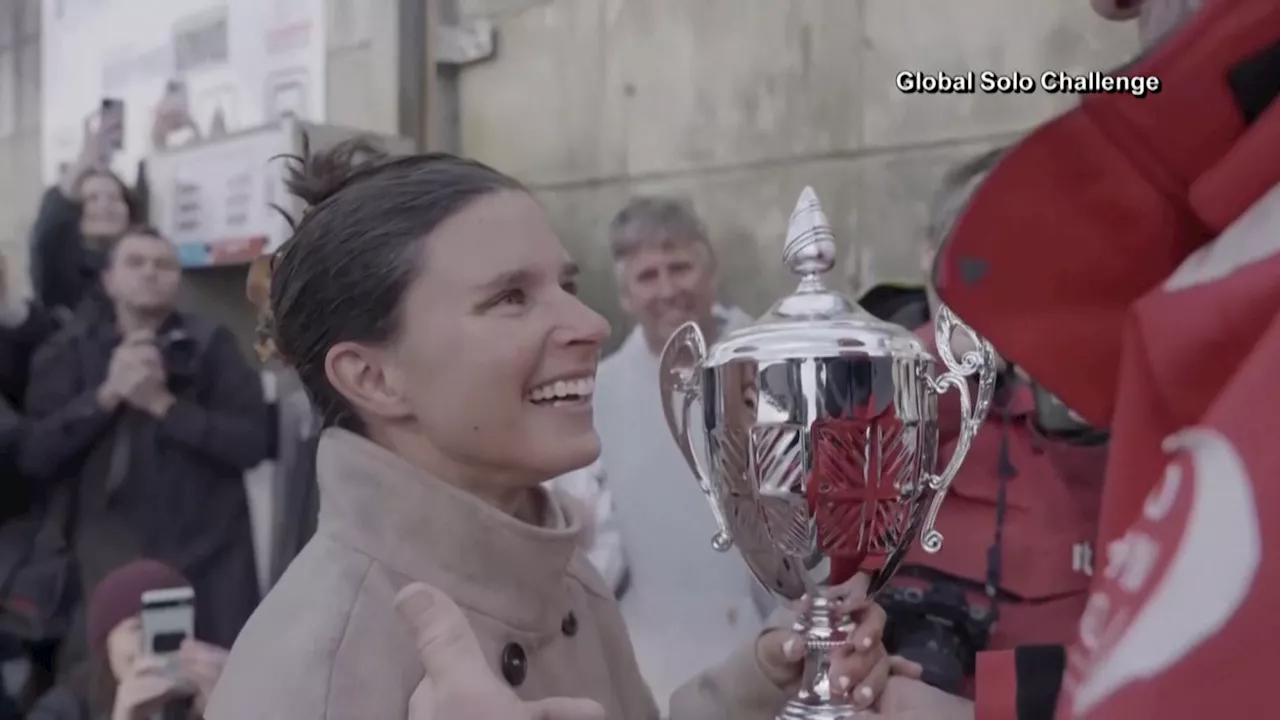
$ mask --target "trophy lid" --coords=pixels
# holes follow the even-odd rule
[[[812,188],[805,186],[791,215],[783,251],[783,262],[801,279],[795,292],[779,300],[755,323],[728,335],[710,349],[704,365],[713,366],[735,361],[775,362],[793,359],[826,358],[857,355],[930,357],[919,339],[905,328],[876,318],[846,296],[830,289],[823,283],[822,276],[836,266],[836,243],[828,220]]]

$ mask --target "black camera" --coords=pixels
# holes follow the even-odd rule
[[[888,616],[884,639],[887,650],[922,665],[923,681],[950,694],[962,694],[966,679],[974,674],[977,653],[986,649],[996,617],[995,608],[981,600],[972,600],[962,584],[922,569],[904,568],[893,584],[883,589],[876,597]]]
[[[200,349],[195,339],[184,329],[176,328],[156,336],[155,343],[163,359],[167,375],[172,379],[182,383],[194,377],[198,371],[199,355]]]

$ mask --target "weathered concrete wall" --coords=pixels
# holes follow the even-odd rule
[[[31,293],[27,268],[29,252],[28,238],[31,225],[34,220],[43,188],[41,183],[40,142],[38,129],[20,131],[17,135],[0,140],[0,252],[5,257],[8,293],[11,298],[25,297]]]
[[[844,267],[848,280],[917,276],[914,240],[921,231],[927,201],[941,173],[952,163],[1017,134],[1074,102],[1070,96],[1022,95],[904,96],[894,88],[898,71],[1022,71],[1108,69],[1129,58],[1136,48],[1136,29],[1107,23],[1093,16],[1085,0],[1050,3],[992,0],[945,3],[928,0],[460,0],[463,17],[489,16],[499,25],[499,58],[464,70],[461,77],[462,150],[514,174],[537,189],[567,245],[592,272],[586,291],[591,302],[619,319],[602,232],[612,213],[633,193],[674,192],[692,197],[712,228],[724,265],[723,294],[756,313],[793,284],[777,262],[786,219],[802,186],[814,185],[846,247]]]
[[[591,302],[619,320],[602,234],[610,215],[633,193],[672,192],[692,196],[713,230],[724,264],[724,295],[757,313],[791,284],[776,260],[786,218],[801,187],[814,185],[846,246],[843,269],[849,281],[915,275],[914,239],[922,226],[926,202],[941,172],[952,163],[1017,134],[1073,102],[1066,96],[904,96],[893,89],[893,76],[902,69],[1019,71],[1107,69],[1129,58],[1136,44],[1134,28],[1107,24],[1093,16],[1084,0],[1049,3],[991,0],[944,3],[920,0],[458,0],[462,17],[489,16],[499,25],[499,58],[461,72],[462,149],[520,177],[537,190],[567,244],[589,270],[585,292]],[[383,132],[395,131],[399,102],[397,0],[327,0],[330,31],[328,110],[331,122]],[[25,237],[40,193],[35,123],[0,143],[0,233],[16,292],[25,292]],[[220,271],[193,277],[191,300],[243,330],[250,324],[238,271]]]
[[[10,106],[2,111],[7,117],[0,121],[0,250],[6,261],[6,283],[8,295],[13,299],[29,295],[29,281],[27,271],[29,228],[35,216],[41,194],[40,133],[40,93],[41,61],[39,41],[40,24],[39,3],[33,0],[11,0],[0,5],[0,22],[6,25],[3,34],[7,45],[0,67],[13,73],[0,79]]]

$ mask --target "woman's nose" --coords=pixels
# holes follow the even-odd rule
[[[563,338],[566,344],[579,344],[602,345],[609,337],[611,330],[610,323],[600,314],[579,299],[574,296],[570,311],[573,316],[561,325]]]

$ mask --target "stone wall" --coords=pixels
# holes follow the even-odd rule
[[[893,85],[898,71],[1022,71],[1110,69],[1128,59],[1136,50],[1136,29],[1096,19],[1085,0],[1051,3],[993,0],[948,3],[920,0],[459,0],[463,17],[490,16],[500,29],[497,59],[463,70],[460,81],[462,150],[518,176],[537,190],[567,245],[591,272],[585,290],[589,300],[619,321],[602,229],[632,193],[681,193],[693,198],[711,228],[723,262],[723,294],[754,313],[792,285],[778,261],[786,219],[802,186],[814,185],[845,247],[843,268],[849,287],[879,279],[917,277],[915,239],[921,231],[928,199],[943,170],[959,160],[1011,138],[1074,102],[1068,95],[903,95]]]
[[[0,4],[0,137],[0,252],[5,258],[7,287],[10,296],[21,297],[30,292],[27,271],[29,228],[35,217],[42,189],[40,157],[40,97],[39,0],[10,0]]]

